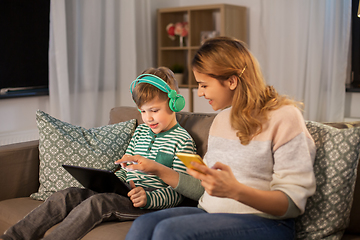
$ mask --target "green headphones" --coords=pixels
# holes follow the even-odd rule
[[[174,112],[178,112],[182,110],[185,106],[185,101],[184,97],[176,92],[175,90],[171,89],[169,85],[163,80],[155,75],[151,74],[143,74],[139,76],[131,83],[130,88],[131,95],[132,93],[137,84],[142,83],[147,83],[152,85],[156,87],[162,91],[166,93],[168,93],[169,101],[169,105],[170,109]]]

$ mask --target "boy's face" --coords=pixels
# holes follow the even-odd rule
[[[142,105],[139,109],[140,109],[142,118],[144,122],[145,123],[150,127],[152,131],[156,134],[167,131],[177,124],[175,113],[171,111],[168,104],[168,100],[161,100],[157,97],[152,100]]]

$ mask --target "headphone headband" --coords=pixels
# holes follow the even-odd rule
[[[130,86],[130,89],[131,95],[137,84],[142,83],[147,83],[152,85],[156,87],[162,91],[168,94],[169,99],[170,97],[169,105],[170,109],[175,112],[178,112],[182,110],[185,106],[185,101],[184,97],[176,92],[175,90],[171,89],[169,85],[162,79],[155,75],[151,74],[141,74],[132,82]]]
[[[131,95],[137,84],[142,83],[148,83],[156,87],[162,91],[166,93],[168,93],[172,90],[168,84],[162,79],[155,75],[151,74],[140,74],[131,84],[130,89]]]

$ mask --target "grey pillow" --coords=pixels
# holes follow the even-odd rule
[[[57,119],[42,111],[38,110],[36,114],[37,125],[39,130],[39,154],[40,162],[39,179],[40,185],[38,192],[31,194],[31,197],[38,200],[45,200],[54,192],[70,187],[82,187],[82,185],[67,172],[61,165],[64,164],[103,169],[114,171],[116,168],[114,161],[121,158],[125,152],[136,127],[136,119],[111,125],[88,129],[70,124]]]
[[[314,164],[314,169],[316,180],[316,193],[308,199],[306,206],[305,213],[296,219],[296,227],[297,239],[341,239],[345,229],[349,223],[350,212],[352,204],[357,173],[357,168],[359,156],[360,140],[360,128],[337,129],[317,122],[307,121],[306,125],[315,142],[316,148],[316,156]]]

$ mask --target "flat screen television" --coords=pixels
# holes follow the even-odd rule
[[[351,38],[352,36],[352,50],[351,54],[352,60],[351,65],[352,63],[352,83],[353,87],[358,88],[360,88],[360,44],[359,46],[360,38],[360,19],[358,16],[358,11],[359,1],[357,0],[352,0],[352,33]]]
[[[9,89],[14,90],[17,88],[24,89],[48,89],[48,60],[49,38],[49,28],[50,0],[0,0],[0,88],[4,94],[4,89]]]

